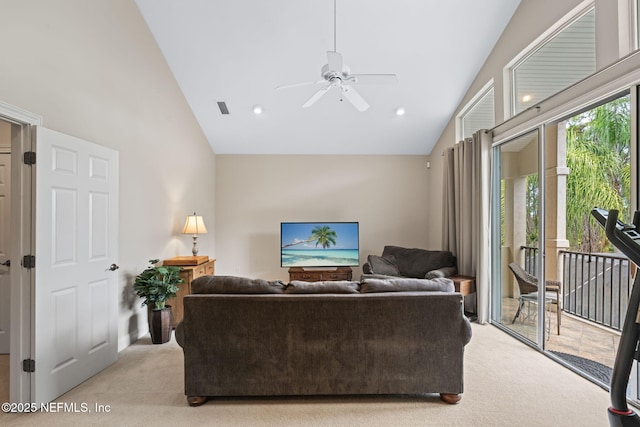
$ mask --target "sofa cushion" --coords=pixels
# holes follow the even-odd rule
[[[293,280],[285,289],[285,293],[304,294],[337,293],[335,294],[355,293],[359,293],[359,282],[355,281],[323,281],[313,282],[297,281]]]
[[[191,292],[194,294],[266,294],[283,293],[286,286],[282,281],[269,281],[261,279],[251,279],[242,277],[228,276],[216,276],[208,275],[202,276],[194,280],[191,284]]]
[[[369,255],[367,259],[370,266],[371,273],[375,274],[379,274],[393,276],[399,276],[400,274],[398,267],[395,260],[395,257],[391,256],[385,256]]]
[[[375,278],[365,278],[360,285],[360,293],[390,292],[414,292],[427,291],[454,292],[455,288],[452,280],[446,278],[426,279],[402,278],[379,279]]]
[[[393,256],[401,276],[417,278],[424,278],[429,271],[435,270],[444,267],[455,266],[455,259],[452,253],[448,251],[418,249],[416,248],[406,248],[394,246],[385,246],[383,250],[382,256],[385,257]]]

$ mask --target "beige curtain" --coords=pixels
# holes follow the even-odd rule
[[[490,309],[490,170],[491,135],[488,131],[480,130],[471,137],[459,142],[445,152],[443,207],[443,249],[451,251],[457,258],[459,274],[476,277],[476,290],[478,322],[483,323],[489,321]]]

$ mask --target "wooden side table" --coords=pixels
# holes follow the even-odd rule
[[[447,277],[452,280],[453,280],[455,289],[456,292],[460,292],[463,296],[467,296],[476,292],[475,281],[475,277],[458,275]]]
[[[477,314],[477,299],[475,277],[470,276],[458,275],[447,277],[454,282],[455,291],[461,293],[465,297],[473,294],[474,300],[474,312],[470,313],[465,311],[465,315],[470,318],[476,318]]]
[[[199,257],[202,258],[206,258],[207,260],[197,265],[181,265],[183,270],[179,273],[184,282],[178,285],[179,289],[175,297],[167,300],[167,305],[172,305],[173,323],[173,328],[184,318],[183,297],[191,293],[191,282],[197,278],[206,275],[214,275],[215,271],[215,259],[208,259],[208,257]],[[181,262],[188,257],[177,257],[164,261],[164,263]],[[202,259],[198,261],[203,261]]]

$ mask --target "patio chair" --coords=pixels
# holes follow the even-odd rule
[[[520,292],[519,303],[517,311],[512,322],[512,325],[520,315],[525,302],[530,303],[537,303],[538,299],[538,279],[525,271],[518,263],[510,263],[509,267],[516,279],[519,287]],[[560,299],[560,282],[547,279],[545,287],[545,303],[555,303],[557,306],[557,332],[560,336],[561,315],[561,311],[559,303]]]

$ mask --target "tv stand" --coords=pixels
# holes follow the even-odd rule
[[[327,281],[350,280],[352,279],[352,271],[351,267],[324,268],[325,269],[314,268],[305,270],[303,267],[292,267],[288,269],[289,275],[289,280],[290,282],[295,280],[300,281],[314,282],[315,281]]]

